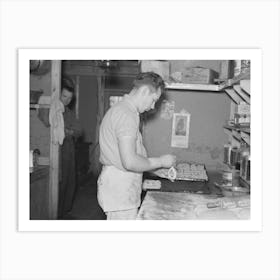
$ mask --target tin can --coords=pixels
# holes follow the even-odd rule
[[[232,171],[229,167],[225,167],[222,172],[222,180],[224,185],[230,186],[232,185],[232,181],[233,177]]]
[[[230,157],[230,165],[232,166],[236,166],[236,164],[238,160],[238,149],[237,147],[233,147],[231,150]]]
[[[244,180],[248,180],[246,178],[248,162],[249,155],[249,151],[247,150],[246,150],[241,153],[240,168],[240,174],[241,178],[246,179]]]
[[[246,170],[245,179],[248,181],[250,181],[250,166],[251,165],[250,161],[251,163],[250,156],[247,157]]]
[[[239,170],[238,170],[234,168],[233,169],[227,168],[229,169],[224,169],[222,175],[223,184],[227,186],[239,186],[239,182],[240,174]]]
[[[230,144],[225,144],[224,147],[224,163],[229,164],[230,164],[230,162],[231,148],[232,148]]]

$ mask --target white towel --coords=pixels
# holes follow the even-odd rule
[[[49,117],[49,121],[51,126],[51,130],[53,133],[53,143],[62,145],[65,136],[64,129],[64,122],[63,113],[65,110],[63,103],[58,99],[53,97],[52,96],[51,103]]]

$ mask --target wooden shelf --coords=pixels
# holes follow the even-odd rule
[[[225,133],[231,137],[233,137],[235,140],[240,141],[242,140],[247,143],[246,144],[250,145],[250,128],[246,127],[237,127],[226,125],[224,126],[225,132]]]
[[[244,91],[248,94],[250,95],[250,80],[246,79],[244,79],[240,81],[240,86],[242,89]]]
[[[240,84],[231,85],[233,86],[230,88],[226,88],[225,86],[224,90],[235,103],[238,104],[242,102],[247,102],[245,103],[250,104],[250,80],[239,80]]]
[[[45,108],[50,108],[50,105],[48,104],[30,104],[30,109],[34,109]]]
[[[240,85],[234,85],[233,87],[234,89],[239,95],[246,103],[250,104],[250,96],[244,91],[242,89]]]
[[[205,91],[209,91],[220,92],[223,88],[224,87],[220,85],[210,84],[193,84],[175,83],[165,83],[166,87],[166,89],[182,90],[186,90]]]
[[[190,90],[205,91],[222,92],[228,88],[242,81],[246,81],[247,82],[242,82],[242,85],[245,84],[244,87],[246,87],[246,91],[242,86],[242,90],[243,88],[248,94],[248,88],[250,88],[250,80],[247,79],[250,78],[250,73],[243,73],[238,76],[231,79],[227,80],[223,83],[218,85],[214,84],[194,84],[174,83],[170,83],[166,82],[165,84],[167,89],[182,90]],[[244,99],[240,97],[242,102]]]
[[[244,178],[240,177],[239,184],[240,182],[240,185],[246,188],[250,189],[250,181],[245,180]]]
[[[225,125],[224,128],[238,131],[248,133],[250,134],[250,127],[243,127],[237,126],[239,127],[235,126]]]
[[[237,104],[242,103],[240,102],[244,102],[244,99],[233,89],[225,89],[225,91],[232,100]]]
[[[231,87],[236,84],[238,83],[242,83],[240,82],[245,80],[246,82],[247,80],[246,85],[247,87],[248,85],[250,89],[250,72],[246,72],[248,73],[242,73],[239,75],[231,79],[226,80],[222,85],[221,83],[222,88]],[[241,82],[243,83],[245,82]],[[247,93],[247,90],[246,91]]]
[[[50,108],[51,98],[51,96],[46,96],[42,95],[38,98],[37,102],[33,101],[34,102],[30,101],[33,103],[30,103],[30,109],[48,108]],[[31,91],[34,92],[36,91]],[[43,94],[43,91],[42,92]]]
[[[245,132],[241,131],[241,137],[249,146],[250,144],[250,133]]]

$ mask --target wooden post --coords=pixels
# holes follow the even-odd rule
[[[51,125],[50,130],[50,140],[51,138],[50,145],[50,171],[49,194],[49,219],[57,219],[58,209],[59,184],[59,143],[54,143],[53,134],[53,128]],[[59,99],[61,92],[61,61],[57,60],[53,60],[51,66],[51,89],[52,99]]]
[[[80,76],[76,76],[75,87],[76,104],[75,108],[76,118],[79,119],[79,92],[80,80]]]
[[[101,168],[99,161],[100,152],[99,141],[99,131],[102,119],[103,119],[104,115],[104,96],[105,78],[102,71],[97,77],[98,89],[97,98],[98,108],[97,117],[96,130],[96,134],[94,146],[95,147],[94,156],[94,171],[95,175],[98,175],[100,171],[100,166]]]

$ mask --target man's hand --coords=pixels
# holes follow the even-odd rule
[[[163,168],[169,168],[176,165],[176,156],[168,154],[166,155],[164,155],[160,156],[160,158],[161,164]]]

